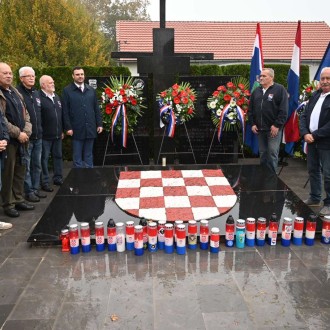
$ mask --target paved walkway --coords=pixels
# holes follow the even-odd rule
[[[94,250],[89,254],[73,256],[67,253],[62,253],[59,247],[30,247],[26,240],[56,192],[37,204],[35,212],[26,212],[20,218],[12,219],[13,229],[0,232],[0,329],[62,329],[252,329],[329,329],[330,319],[330,255],[328,246],[317,243],[312,247],[305,246],[284,248],[280,246],[238,249],[228,249],[221,245],[222,251],[217,256],[204,251],[189,251],[185,256],[147,253],[142,257],[136,257],[131,253],[98,253]],[[303,188],[307,180],[306,165],[303,161],[289,159],[289,165],[281,171],[280,178],[302,199],[308,198],[308,186]],[[1,214],[0,221],[7,219]]]

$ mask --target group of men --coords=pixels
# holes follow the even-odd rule
[[[40,76],[40,90],[35,90],[35,71],[30,67],[23,67],[19,69],[19,76],[20,82],[16,89],[13,85],[13,74],[10,66],[6,63],[0,61],[0,164],[1,176],[0,185],[3,211],[9,217],[19,217],[21,211],[34,210],[34,205],[28,202],[36,203],[47,196],[45,192],[53,192],[52,184],[60,186],[63,182],[62,140],[65,132],[72,137],[73,166],[79,168],[84,167],[88,168],[93,167],[93,145],[98,133],[102,132],[102,118],[95,90],[84,82],[85,78],[84,71],[81,67],[75,67],[72,74],[73,82],[64,88],[61,99],[55,92],[55,86],[53,78],[47,75]],[[53,170],[53,177],[51,181],[48,167],[50,154],[52,156]],[[13,226],[10,222],[0,222],[0,229],[8,229]]]
[[[52,77],[44,75],[40,78],[40,91],[35,90],[35,71],[30,67],[22,67],[19,71],[20,84],[16,88],[12,86],[13,78],[12,70],[8,64],[0,62],[0,165],[2,175],[2,185],[1,194],[4,213],[10,217],[19,217],[19,211],[33,210],[34,206],[27,202],[37,202],[46,196],[45,192],[53,192],[48,168],[48,161],[51,153],[54,167],[53,183],[60,186],[63,182],[62,175],[62,141],[65,132],[72,137],[73,167],[93,167],[93,144],[97,134],[102,132],[102,118],[95,90],[84,82],[85,78],[84,71],[81,67],[75,67],[72,74],[73,82],[63,89],[62,98],[55,94],[55,85]],[[325,194],[324,205],[320,212],[321,216],[330,215],[330,67],[321,70],[319,90],[312,95],[300,119],[300,134],[308,145],[307,161],[310,183],[310,197],[304,202],[310,206],[320,206],[322,194],[322,176],[323,174]],[[282,135],[282,131],[288,117],[288,94],[283,86],[274,82],[274,69],[264,68],[260,75],[260,85],[252,93],[249,106],[249,120],[253,133],[258,135],[260,163],[275,173],[278,163],[278,156]],[[0,222],[0,229],[12,228],[10,223]]]
[[[308,145],[307,158],[307,163],[310,185],[310,191],[309,198],[303,202],[310,206],[321,206],[322,192],[322,175],[323,175],[325,195],[324,204],[319,213],[322,216],[330,216],[330,67],[326,67],[321,70],[319,88],[310,98],[300,119],[300,135]],[[274,82],[274,70],[270,68],[264,68],[260,75],[260,86],[255,89],[251,96],[249,106],[249,122],[252,128],[252,132],[258,136],[258,140],[261,165],[268,167],[271,171],[276,173],[278,162],[278,157],[283,128],[287,120],[288,112],[288,98],[290,97],[283,86]]]

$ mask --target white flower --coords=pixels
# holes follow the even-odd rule
[[[216,103],[217,102],[213,101],[209,103],[211,104],[209,105],[211,109],[215,109],[216,107]]]
[[[216,113],[218,117],[220,117],[222,112],[221,108],[220,110],[219,108]]]

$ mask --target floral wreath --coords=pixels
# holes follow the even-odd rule
[[[196,99],[196,93],[195,91],[188,82],[182,82],[181,85],[175,84],[169,88],[161,92],[157,95],[157,99],[159,104],[160,112],[160,128],[166,126],[166,132],[168,137],[174,137],[176,125],[182,124],[190,120],[195,114],[195,110],[194,103]]]
[[[111,132],[112,141],[114,141],[114,134],[122,134],[122,146],[127,147],[127,139],[128,133],[132,133],[137,123],[139,116],[142,116],[142,109],[147,107],[143,105],[144,98],[142,97],[142,93],[144,86],[144,82],[140,79],[136,79],[132,77],[129,77],[125,80],[121,75],[119,78],[111,76],[108,84],[106,84],[101,96],[102,100],[102,104],[103,122],[107,130]]]
[[[302,114],[308,101],[314,92],[319,89],[319,83],[317,80],[313,80],[313,81],[303,86],[302,90],[299,96],[299,104],[297,110],[296,110],[299,117]]]
[[[249,91],[249,84],[248,80],[242,77],[239,77],[223,85],[219,86],[207,100],[207,106],[211,111],[211,118],[213,123],[218,129],[218,140],[221,141],[222,132],[227,131],[231,131],[241,127],[243,133],[243,140],[244,136],[246,114],[248,110],[250,92]]]

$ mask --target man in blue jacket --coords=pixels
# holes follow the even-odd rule
[[[21,83],[17,87],[18,91],[22,94],[25,102],[26,108],[30,116],[30,121],[32,125],[32,133],[29,140],[29,144],[25,155],[26,167],[25,182],[24,180],[25,199],[31,202],[39,202],[41,197],[42,199],[48,196],[39,190],[40,186],[41,168],[42,138],[41,111],[41,104],[39,92],[35,88],[35,72],[32,67],[26,67],[28,66],[19,68],[19,75]]]
[[[101,112],[99,107],[95,90],[89,85],[84,83],[85,78],[84,71],[81,67],[75,67],[72,74],[73,82],[64,88],[62,95],[62,99],[64,119],[64,128],[67,134],[72,137],[73,161],[73,166],[76,168],[93,168],[93,148],[95,137],[102,132],[102,119]]]
[[[260,87],[257,87],[253,92],[250,99],[248,117],[253,133],[258,135],[259,150],[260,156],[260,164],[266,166],[276,173],[277,165],[278,167],[278,157],[282,134],[283,127],[287,119],[288,113],[288,94],[283,86],[274,82],[274,70],[270,68],[265,68],[261,71],[260,78]]]
[[[307,157],[307,162],[310,184],[310,191],[309,198],[303,202],[310,206],[320,206],[322,194],[322,172],[324,180],[324,188],[326,195],[324,202],[324,206],[320,212],[321,217],[330,215],[330,67],[326,67],[322,69],[320,77],[320,84],[321,88],[312,95],[307,104],[303,113],[300,118],[300,132],[308,146]]]

